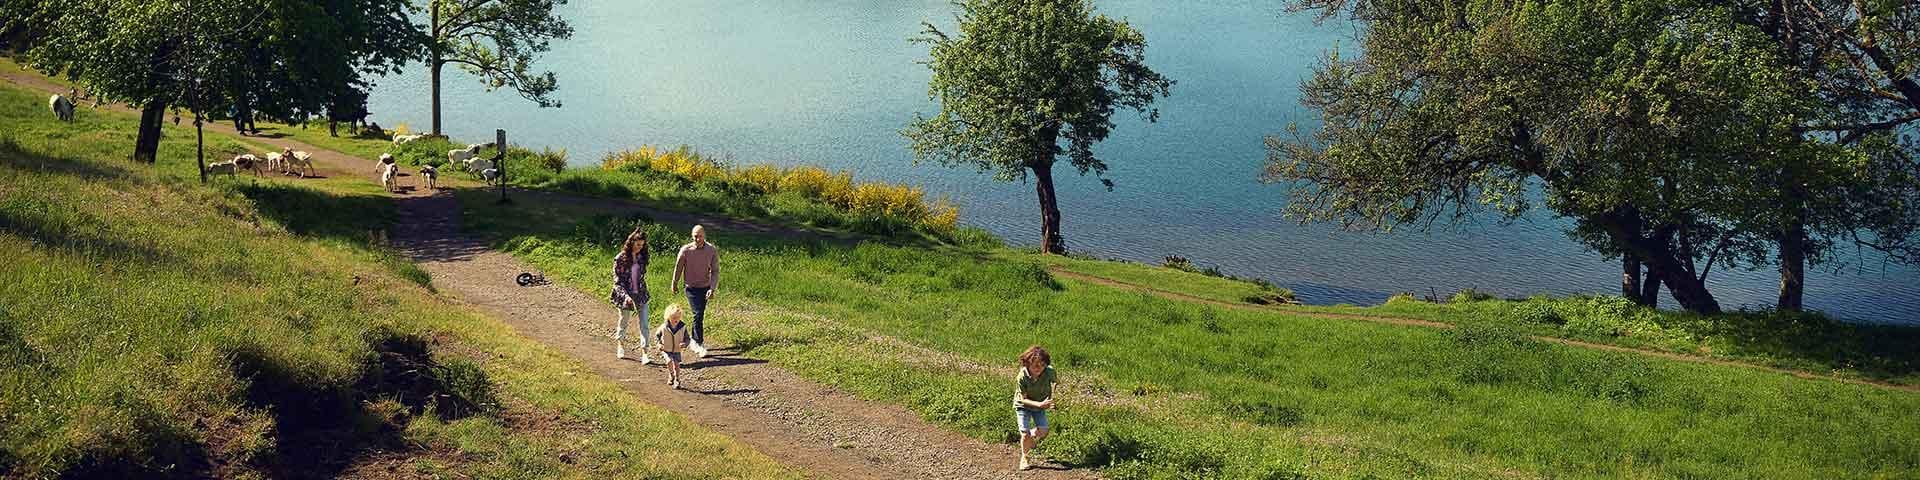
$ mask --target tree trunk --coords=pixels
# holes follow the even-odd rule
[[[1780,285],[1776,308],[1781,311],[1797,312],[1803,310],[1805,280],[1804,276],[1805,262],[1805,227],[1800,218],[1793,218],[1791,226],[1779,237],[1779,261]]]
[[[1641,237],[1638,229],[1629,230],[1627,223],[1616,217],[1599,219],[1598,223],[1626,249],[1626,254],[1638,257],[1649,273],[1667,286],[1675,300],[1686,310],[1701,314],[1717,314],[1722,312],[1719,304],[1701,280],[1687,273],[1683,263],[1675,254],[1666,237],[1657,234],[1652,238]]]
[[[1643,305],[1650,308],[1658,308],[1660,291],[1660,277],[1648,266],[1643,283],[1639,291],[1639,297],[1638,302]]]
[[[1621,257],[1623,273],[1621,288],[1621,296],[1630,299],[1634,300],[1638,303],[1644,303],[1640,294],[1641,284],[1641,268],[1639,260],[1630,255],[1622,254]]]
[[[202,117],[197,108],[194,114],[194,123],[196,131],[196,153],[197,165],[199,169],[200,181],[204,184],[207,180],[207,170],[206,163],[204,159],[204,144],[203,121]]]
[[[135,149],[133,156],[134,160],[151,164],[156,162],[158,146],[161,140],[163,120],[167,107],[165,102],[158,100],[150,100],[142,109]]]
[[[431,93],[431,135],[438,136],[442,135],[441,109],[441,71],[444,65],[440,44],[441,40],[441,28],[439,18],[439,0],[429,0],[431,13],[431,37],[429,41],[430,57],[429,61]]]
[[[1060,230],[1060,213],[1057,206],[1057,198],[1053,180],[1051,162],[1031,166],[1035,176],[1036,186],[1042,217],[1042,253],[1064,255],[1067,251]]]

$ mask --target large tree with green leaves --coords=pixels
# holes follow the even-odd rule
[[[1920,144],[1913,136],[1920,121],[1920,2],[1892,0],[1751,0],[1740,3],[1741,22],[1758,28],[1772,38],[1789,69],[1814,83],[1813,93],[1833,109],[1831,116],[1802,119],[1795,132],[1802,141],[1840,147],[1857,157],[1855,181],[1836,185],[1838,192],[1814,189],[1796,169],[1781,170],[1780,194],[1774,203],[1780,210],[1769,227],[1776,242],[1781,285],[1777,308],[1796,311],[1804,305],[1805,266],[1825,260],[1835,248],[1858,245],[1885,251],[1897,260],[1920,263],[1920,241],[1912,233],[1920,230],[1920,188],[1913,179],[1920,178]],[[1859,199],[1836,208],[1824,199],[1850,197]]]
[[[1305,103],[1325,120],[1317,133],[1271,138],[1267,181],[1292,183],[1288,214],[1303,221],[1338,221],[1350,227],[1377,230],[1461,220],[1489,210],[1512,220],[1539,206],[1575,221],[1574,234],[1596,251],[1624,258],[1625,274],[1643,270],[1688,310],[1713,314],[1721,309],[1705,281],[1715,265],[1756,265],[1763,262],[1783,172],[1795,172],[1802,185],[1831,194],[1854,184],[1858,154],[1800,140],[1794,133],[1802,122],[1833,117],[1830,106],[1807,95],[1814,84],[1787,68],[1765,31],[1740,23],[1741,13],[1718,2],[1661,0],[1484,2],[1399,0],[1313,0],[1295,6],[1350,17],[1366,28],[1358,59],[1332,55],[1302,87]],[[1842,210],[1858,197],[1822,196],[1823,209]],[[1648,288],[1632,289],[1627,279],[1622,292],[1647,294]],[[1825,224],[1835,229],[1852,228],[1838,221]]]
[[[319,113],[340,85],[366,86],[358,81],[364,75],[395,72],[405,62],[418,57],[421,44],[417,27],[407,18],[413,7],[405,0],[301,1],[232,0],[174,0],[135,2],[104,0],[50,0],[0,4],[0,15],[24,60],[41,71],[69,78],[101,98],[135,105],[142,113],[133,158],[142,161],[155,161],[163,116],[170,106],[187,106],[198,113],[229,112],[240,114],[259,108],[288,117]]]
[[[550,40],[571,38],[572,27],[553,11],[566,0],[430,0],[430,23],[428,33],[428,64],[430,69],[432,134],[442,135],[441,96],[442,68],[451,63],[480,78],[490,92],[506,86],[544,108],[562,106],[550,96],[557,87],[557,78],[552,72],[534,73],[531,66],[538,56],[550,50]]]
[[[1042,251],[1049,253],[1065,253],[1052,167],[1062,155],[1082,174],[1103,175],[1108,165],[1093,155],[1092,146],[1110,135],[1115,108],[1127,108],[1142,113],[1150,123],[1158,118],[1150,102],[1168,94],[1174,82],[1145,66],[1145,37],[1128,23],[1097,14],[1088,0],[967,0],[954,2],[961,12],[957,36],[925,23],[924,35],[913,40],[931,45],[930,96],[940,102],[941,110],[934,118],[919,117],[902,133],[911,140],[916,162],[932,160],[948,166],[970,165],[1003,181],[1034,177],[1042,218]],[[1102,182],[1111,190],[1112,181],[1102,178]]]

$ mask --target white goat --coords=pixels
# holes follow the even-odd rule
[[[395,145],[400,145],[405,144],[422,139],[427,135],[424,134],[413,134],[409,135],[398,135],[393,137],[392,143]]]
[[[476,158],[467,160],[464,165],[465,170],[474,174],[478,174],[486,170],[497,168],[493,161],[486,159]]]
[[[381,176],[381,182],[388,192],[392,192],[396,191],[397,187],[395,183],[395,179],[398,169],[396,164],[388,163],[383,164],[383,172]]]
[[[49,100],[49,107],[59,120],[65,122],[72,122],[74,119],[74,103],[66,97],[58,94],[53,94]]]
[[[469,160],[477,157],[481,149],[493,145],[490,143],[485,143],[481,144],[472,144],[464,149],[448,150],[448,157],[449,161],[455,163],[461,163],[465,164]],[[476,172],[478,170],[470,170]]]
[[[310,176],[314,173],[314,166],[312,162],[310,153],[303,151],[291,151],[291,155],[282,157],[287,162],[289,173],[296,173],[302,178]]]
[[[226,174],[231,177],[235,175],[237,168],[237,162],[233,161],[225,161],[207,164],[206,170],[209,175],[222,174]]]

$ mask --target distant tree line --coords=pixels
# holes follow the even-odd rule
[[[410,61],[433,60],[434,116],[438,118],[439,67],[448,61],[467,65],[491,88],[512,84],[545,106],[558,104],[545,98],[554,90],[554,75],[528,73],[528,64],[547,49],[547,39],[568,37],[572,30],[552,11],[565,0],[428,0],[425,7],[403,0],[161,0],[134,2],[110,0],[13,0],[0,2],[0,45],[40,71],[70,79],[102,99],[131,104],[142,112],[133,158],[152,163],[159,143],[162,116],[172,107],[186,107],[197,116],[232,117],[238,130],[251,131],[254,115],[295,120],[322,117],[354,122],[367,116],[367,94],[373,77],[399,73]],[[457,28],[415,24],[413,18],[425,8],[456,11]]]

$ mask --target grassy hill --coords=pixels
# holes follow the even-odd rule
[[[750,449],[633,398],[616,384],[592,375],[573,375],[585,367],[515,334],[505,326],[434,296],[423,272],[385,250],[380,233],[394,220],[393,207],[376,186],[357,179],[302,180],[216,178],[209,186],[197,183],[190,131],[170,127],[156,166],[128,162],[135,127],[132,116],[82,108],[75,124],[57,124],[45,110],[45,96],[0,84],[0,257],[0,406],[0,476],[93,478],[218,477],[257,478],[394,477],[529,478],[541,477],[786,478],[797,476]],[[209,135],[209,156],[217,158],[260,148]]]
[[[1849,325],[1813,316],[1756,314],[1699,317],[1633,308],[1606,297],[1510,301],[1464,296],[1447,303],[1400,298],[1376,307],[1225,308],[1273,292],[1251,283],[1147,265],[1034,255],[983,241],[944,242],[913,234],[854,242],[715,230],[727,273],[711,324],[714,339],[813,379],[870,398],[906,405],[933,421],[984,439],[1007,441],[1012,430],[1006,399],[1016,353],[1035,342],[1050,348],[1066,383],[1046,454],[1115,478],[1914,478],[1920,475],[1920,415],[1920,394],[1905,390],[1796,377],[1743,367],[1683,362],[1636,353],[1572,347],[1533,338],[1565,338],[1904,385],[1916,385],[1916,329]],[[636,222],[650,225],[661,248],[683,240],[687,225],[657,223],[630,210],[525,196],[510,206],[493,205],[491,193],[461,192],[468,228],[575,288],[598,294],[617,238]],[[627,198],[661,209],[716,209],[774,223],[805,225],[756,200],[725,199],[724,186],[582,169],[535,179],[528,186]],[[309,229],[302,240],[353,252],[398,282],[412,274],[354,237],[359,226]],[[1456,328],[1438,329],[1309,316],[1322,312],[1438,321]],[[650,268],[656,292],[664,292],[671,258],[658,254]],[[385,152],[384,142],[347,139],[346,152]],[[1069,272],[1155,289],[1165,296],[1055,273]],[[339,184],[334,191],[378,188]]]

